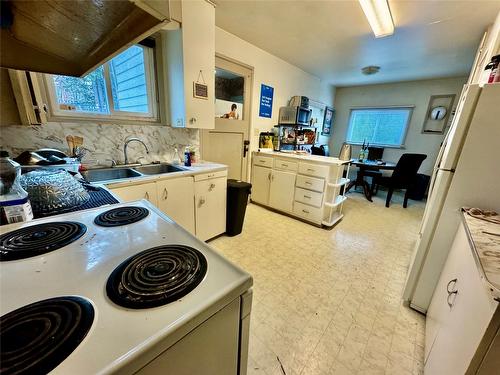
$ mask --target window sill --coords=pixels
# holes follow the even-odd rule
[[[376,147],[387,148],[402,149],[406,149],[406,146],[404,145],[387,145],[381,144],[369,143],[369,147]],[[364,143],[360,143],[350,142],[346,141],[347,144],[357,146],[362,146],[363,144]]]

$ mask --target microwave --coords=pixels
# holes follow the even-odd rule
[[[296,125],[309,126],[311,118],[312,111],[311,109],[298,106],[286,106],[280,108],[279,113],[279,124],[287,124]]]

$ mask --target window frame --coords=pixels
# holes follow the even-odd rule
[[[375,146],[379,147],[401,149],[405,149],[405,144],[413,113],[415,106],[413,105],[394,105],[392,106],[364,106],[354,107],[350,108],[345,137],[347,143],[353,145],[363,145],[363,142],[359,142],[349,141],[347,138],[350,130],[351,122],[352,115],[353,111],[360,110],[388,110],[407,109],[409,112],[408,118],[406,122],[401,144],[399,145],[386,144],[369,141],[370,146]]]
[[[63,110],[58,108],[58,104],[53,79],[51,74],[42,74],[42,78],[46,100],[48,104],[48,121],[65,121],[69,120],[82,121],[115,122],[119,120],[122,122],[139,122],[160,123],[159,92],[159,77],[157,69],[157,47],[146,47],[139,44],[134,44],[143,48],[145,59],[145,71],[148,99],[151,98],[148,102],[148,113],[119,111],[114,109],[113,95],[111,89],[111,82],[109,60],[103,64],[103,72],[109,109],[109,113],[100,113],[92,112]]]

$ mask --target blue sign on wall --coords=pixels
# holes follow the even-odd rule
[[[274,88],[263,84],[261,84],[260,104],[259,111],[259,116],[262,117],[271,118],[272,116],[272,110],[273,98]]]

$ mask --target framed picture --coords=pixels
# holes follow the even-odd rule
[[[451,94],[449,95],[434,95],[430,97],[429,103],[423,125],[422,132],[424,134],[434,134],[438,135],[443,134],[446,128],[452,112],[452,108],[455,98],[455,94]]]
[[[325,109],[324,119],[322,128],[321,135],[328,136],[332,135],[331,134],[331,129],[334,118],[335,110],[332,108],[327,106]]]

